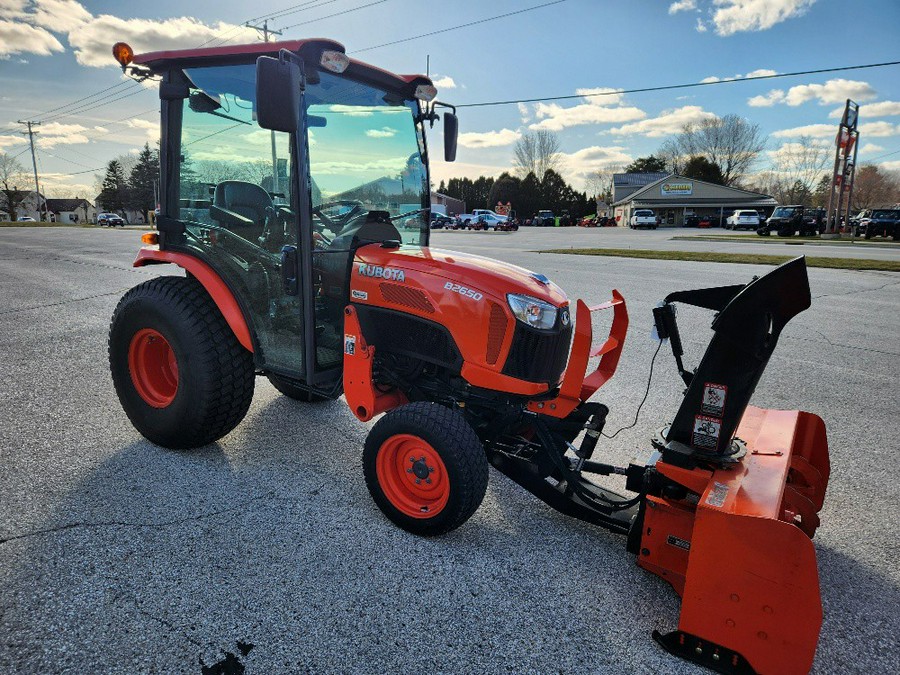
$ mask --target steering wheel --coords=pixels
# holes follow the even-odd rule
[[[355,200],[337,200],[320,204],[312,209],[312,215],[320,220],[323,228],[327,228],[335,235],[339,234],[351,220],[358,216],[364,210],[364,206],[362,202]],[[325,215],[324,210],[331,208],[337,206],[348,206],[352,208],[341,214],[339,218],[335,218]]]

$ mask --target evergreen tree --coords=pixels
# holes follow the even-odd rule
[[[705,156],[697,155],[690,158],[685,164],[681,174],[686,177],[717,184],[724,185],[724,179],[720,167],[716,164],[708,160]]]
[[[125,210],[127,191],[127,184],[123,169],[120,163],[116,160],[112,160],[108,163],[100,194],[97,199],[106,211],[121,213]]]
[[[647,157],[642,157],[637,159],[625,168],[625,173],[653,173],[666,171],[666,164],[664,160],[652,155]]]
[[[133,168],[130,174],[126,199],[128,207],[145,213],[156,208],[156,196],[155,187],[159,177],[159,160],[158,153],[150,149],[149,144],[146,144],[138,156],[138,162]]]

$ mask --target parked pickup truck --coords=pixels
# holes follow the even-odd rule
[[[637,209],[631,217],[629,224],[629,227],[633,229],[644,227],[651,229],[656,229],[659,223],[657,218],[653,211],[648,209]]]
[[[876,209],[872,213],[861,232],[866,239],[870,239],[877,235],[886,238],[889,236],[895,241],[900,240],[900,209]]]
[[[462,214],[458,216],[458,220],[462,225],[467,227],[472,226],[481,221],[492,227],[499,222],[506,222],[507,216],[501,215],[491,210],[485,209],[473,209],[472,213],[468,214]]]
[[[777,232],[778,236],[790,237],[799,232],[800,236],[815,236],[824,231],[824,209],[811,208],[800,205],[778,206],[769,218],[757,230],[757,235],[768,236],[773,231]]]

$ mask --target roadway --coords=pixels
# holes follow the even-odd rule
[[[468,523],[448,536],[426,540],[403,533],[381,516],[363,485],[360,457],[366,430],[340,401],[316,405],[293,403],[260,378],[245,422],[220,442],[193,452],[173,452],[151,445],[132,428],[117,401],[108,373],[106,335],[115,304],[126,289],[173,268],[131,268],[141,233],[121,230],[8,228],[0,236],[0,516],[0,672],[200,673],[204,664],[220,673],[327,672],[389,673],[700,673],[666,654],[650,639],[650,631],[674,629],[680,603],[669,585],[637,567],[622,538],[556,513],[493,470],[484,504]],[[897,421],[900,372],[900,273],[812,269],[813,307],[788,325],[753,400],[758,406],[807,409],[825,418],[833,471],[816,543],[825,615],[815,673],[895,672],[900,591],[894,523],[900,506]],[[651,307],[669,291],[746,281],[766,267],[529,253],[565,241],[667,246],[666,233],[574,229],[523,231],[510,235],[437,234],[436,245],[474,250],[546,273],[573,296],[601,300],[617,287],[628,301],[633,323],[618,374],[597,397],[611,406],[610,429],[630,424],[645,389],[654,344],[648,339]],[[597,458],[617,464],[648,454],[648,438],[675,413],[682,389],[669,353],[657,359],[651,392],[636,427],[600,444]],[[685,310],[679,314],[689,366],[696,363],[710,336],[708,312]]]

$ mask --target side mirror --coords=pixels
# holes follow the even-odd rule
[[[448,112],[443,114],[444,151],[445,161],[449,162],[453,162],[456,158],[458,135],[458,117],[453,113]]]
[[[257,61],[256,76],[256,112],[258,125],[265,129],[284,132],[296,132],[299,127],[299,116],[301,71],[296,63],[271,57],[259,57]]]

